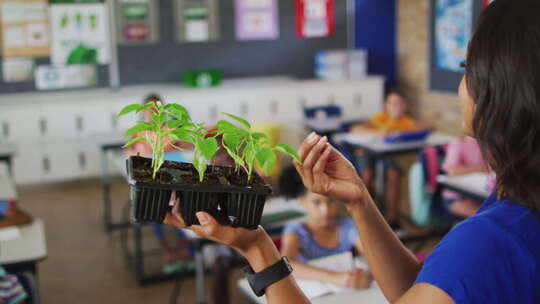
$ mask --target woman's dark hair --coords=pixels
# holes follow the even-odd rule
[[[497,175],[497,192],[500,198],[507,198],[536,210],[540,210],[540,0],[496,0],[482,12],[472,39],[469,44],[466,72],[468,90],[476,105],[472,126],[487,161]]]
[[[148,95],[144,98],[143,104],[149,103],[147,102],[158,101],[162,101],[161,97],[158,94],[154,93],[152,93]]]
[[[281,174],[279,178],[278,183],[280,194],[284,196],[288,199],[295,199],[305,194],[307,191],[301,179],[294,166],[290,166],[285,168]]]

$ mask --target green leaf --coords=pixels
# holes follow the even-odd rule
[[[128,130],[124,133],[124,137],[128,137],[134,134],[144,131],[149,131],[154,130],[154,125],[150,123],[146,122],[140,122]]]
[[[289,155],[294,158],[295,161],[301,164],[302,162],[297,152],[288,145],[284,144],[277,144],[273,149]]]
[[[256,140],[264,139],[268,139],[268,136],[266,134],[258,132],[254,132],[256,133],[252,133],[251,136]]]
[[[142,137],[137,137],[132,139],[126,143],[123,147],[124,148],[126,148],[136,143],[137,142],[144,140],[146,140],[146,137],[144,136],[140,136]]]
[[[231,150],[236,151],[237,151],[241,142],[242,138],[242,137],[237,134],[224,134],[223,137],[223,145],[229,147]]]
[[[242,157],[240,156],[228,147],[226,146],[224,146],[227,152],[233,159],[237,165],[242,167],[246,164],[245,163]]]
[[[134,111],[138,111],[142,106],[139,104],[132,104],[127,106],[126,106],[118,113],[116,117],[118,118]]]
[[[246,129],[251,129],[251,124],[246,120],[240,117],[236,116],[232,114],[226,113],[222,113],[225,115],[226,115],[231,118],[242,124]]]
[[[174,103],[170,103],[165,106],[165,109],[169,111],[170,116],[171,116],[181,121],[191,121],[191,118],[189,113],[186,108],[179,104]]]
[[[218,149],[218,146],[217,141],[214,137],[210,137],[205,139],[197,141],[196,148],[205,159],[210,160],[211,160],[216,153]]]
[[[177,128],[184,125],[185,123],[184,121],[178,120],[169,120],[167,123],[167,127],[171,129]]]
[[[220,132],[221,133],[242,133],[242,132],[246,133],[245,130],[243,130],[239,128],[233,124],[229,122],[224,120],[219,120],[216,126]]]
[[[137,109],[136,113],[138,113],[145,110],[152,108],[158,103],[155,102],[149,102],[142,105],[141,105],[139,109]]]
[[[172,134],[175,138],[175,140],[183,141],[192,143],[193,145],[195,142],[195,141],[190,130],[184,128],[180,128],[175,130],[174,130],[169,134]]]
[[[259,150],[256,156],[260,169],[263,171],[266,176],[270,175],[277,162],[277,157],[275,153],[272,149],[266,147]]]
[[[204,179],[204,175],[206,171],[207,167],[207,165],[205,161],[200,157],[198,152],[196,151],[194,155],[193,162],[193,164],[195,168],[198,172],[199,176],[199,181],[202,183]]]

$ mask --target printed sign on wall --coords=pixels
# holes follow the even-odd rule
[[[218,16],[218,1],[214,0],[175,0],[175,11],[177,35],[177,40],[181,42],[204,42],[219,39]]]
[[[118,0],[116,10],[118,33],[119,40],[121,44],[149,44],[158,42],[159,38],[158,2],[158,0]]]
[[[35,85],[38,90],[48,90],[74,88],[91,87],[97,85],[97,69],[95,65],[69,65],[67,66],[37,66],[35,73]]]
[[[437,0],[435,15],[436,14],[435,28],[436,34],[436,51],[437,67],[444,70],[458,72],[463,71],[459,64],[465,60],[468,43],[471,37],[473,20],[473,0]]]
[[[48,4],[45,0],[0,0],[0,32],[2,51],[2,56],[7,57],[45,57],[49,56]]]
[[[54,65],[73,64],[105,64],[109,63],[110,57],[109,22],[106,4],[96,3],[90,3],[88,4],[57,4],[51,5],[51,25],[52,33],[51,60]]]
[[[235,0],[236,33],[236,40],[269,40],[278,39],[279,35],[278,5],[277,0]]]
[[[34,64],[34,60],[31,58],[19,58],[14,57],[10,58],[5,58],[2,62],[2,70],[3,78],[4,82],[25,82],[33,80]]]
[[[296,32],[297,36],[307,38],[316,38],[327,37],[333,35],[335,31],[335,0],[296,0]]]

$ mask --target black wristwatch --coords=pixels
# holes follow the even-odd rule
[[[263,296],[267,287],[281,280],[291,274],[293,270],[287,258],[288,257],[282,257],[279,261],[256,274],[250,266],[245,267],[244,271],[251,288],[258,297]]]

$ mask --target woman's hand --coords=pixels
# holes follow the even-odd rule
[[[326,137],[321,137],[312,132],[304,141],[298,151],[303,163],[299,164],[295,162],[294,164],[303,181],[304,185],[311,191],[323,195],[330,197],[348,204],[365,203],[369,197],[368,191],[358,175],[355,169],[349,161],[329,144]]]
[[[335,272],[332,276],[333,280],[332,280],[334,284],[347,288],[356,289],[365,289],[369,288],[373,279],[372,275],[367,271],[360,269],[354,269],[354,270],[342,272]]]
[[[191,230],[200,237],[207,239],[229,246],[246,258],[255,272],[260,271],[278,261],[281,257],[272,240],[267,234],[260,225],[256,230],[250,230],[242,228],[234,228],[227,226],[220,225],[211,215],[205,212],[198,212],[196,215],[199,221],[200,225],[186,226],[180,213],[179,208],[181,202],[178,202],[173,193],[170,204],[174,206],[171,212],[167,213],[164,223],[180,228]]]

